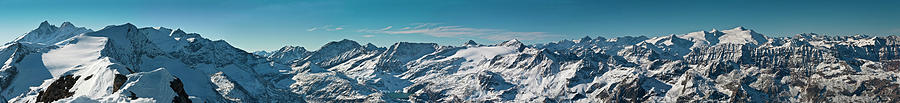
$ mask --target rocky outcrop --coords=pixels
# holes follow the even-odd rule
[[[180,79],[176,78],[170,82],[170,86],[173,91],[177,94],[172,101],[174,103],[191,103],[192,101],[188,98],[189,96],[185,91],[183,87],[183,85],[184,85]]]
[[[75,84],[79,77],[74,77],[71,75],[68,75],[60,77],[47,87],[45,90],[41,91],[37,97],[37,101],[35,102],[52,102],[60,99],[69,97],[73,95],[74,93],[69,91]]]
[[[378,47],[370,43],[363,45],[351,40],[342,40],[328,43],[316,51],[307,51],[304,47],[287,46],[279,50],[254,54],[235,48],[224,41],[204,39],[198,34],[163,28],[138,28],[131,24],[109,26],[95,32],[82,33],[53,44],[37,43],[31,39],[10,43],[0,48],[0,60],[7,60],[0,71],[0,98],[16,102],[69,102],[87,100],[102,102],[139,102],[155,100],[159,102],[369,102],[897,102],[900,73],[900,36],[875,37],[862,35],[848,36],[829,36],[807,33],[791,37],[768,37],[743,27],[727,30],[700,31],[680,35],[603,38],[584,37],[577,40],[562,40],[557,42],[528,45],[515,39],[494,44],[479,44],[469,40],[462,46],[443,46],[433,43],[418,43],[400,42],[388,47]],[[39,37],[56,37],[63,34],[51,33],[72,24],[56,27],[44,23],[30,34],[54,34]]]

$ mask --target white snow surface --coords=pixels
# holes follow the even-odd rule
[[[102,57],[100,52],[106,45],[107,37],[99,37],[80,35],[82,36],[77,36],[72,40],[74,43],[67,45],[65,45],[57,49],[51,50],[41,56],[44,64],[53,76],[55,78],[59,77],[65,73],[73,69],[83,68],[83,66],[88,66],[92,63],[97,61]]]
[[[585,38],[541,44],[527,45],[515,39],[492,45],[484,45],[469,41],[462,46],[442,46],[432,43],[417,43],[401,42],[386,48],[369,44],[363,45],[351,40],[330,42],[317,51],[306,51],[304,47],[286,46],[279,50],[252,54],[234,47],[222,40],[209,40],[197,34],[160,27],[138,28],[131,24],[113,25],[97,31],[79,31],[69,22],[59,28],[43,22],[39,27],[16,40],[0,47],[0,60],[4,60],[0,73],[0,98],[12,102],[35,102],[42,100],[65,103],[152,102],[170,102],[184,100],[195,102],[885,102],[897,102],[890,98],[897,98],[899,82],[895,78],[900,77],[900,37],[834,36],[803,34],[793,37],[772,38],[742,27],[726,30],[701,31],[678,35],[647,37]],[[46,95],[60,95],[64,97],[54,98]]]
[[[512,53],[515,52],[515,48],[503,46],[491,46],[487,47],[480,47],[468,48],[457,51],[456,53],[446,58],[449,58],[447,59],[454,58],[463,58],[467,60],[479,61],[491,58],[495,56]]]

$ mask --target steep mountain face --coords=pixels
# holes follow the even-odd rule
[[[76,27],[72,24],[70,22],[66,22],[62,23],[59,27],[50,24],[46,21],[43,21],[38,28],[28,33],[27,34],[16,39],[15,42],[24,42],[37,44],[52,45],[55,43],[59,42],[74,36],[82,33],[91,32],[92,30],[81,27]]]
[[[814,34],[800,34],[794,37],[771,38],[742,27],[728,30],[701,31],[680,35],[653,37],[584,38],[577,40],[566,40],[544,44],[524,45],[516,40],[507,41],[493,45],[480,45],[471,40],[460,46],[420,46],[413,48],[396,48],[410,43],[398,43],[386,50],[378,49],[346,49],[328,52],[354,56],[350,58],[337,57],[324,61],[314,55],[293,61],[292,65],[299,73],[293,77],[298,81],[291,86],[294,92],[311,101],[461,102],[466,101],[484,102],[488,101],[499,102],[896,102],[900,93],[893,89],[898,87],[897,77],[899,40],[897,36],[878,37],[858,36],[826,36]],[[402,54],[405,60],[394,60],[398,53]],[[415,51],[401,53],[395,51]]]
[[[138,28],[131,24],[108,26],[100,30],[72,35],[61,33],[64,29],[56,29],[58,32],[45,32],[54,28],[46,29],[46,23],[42,23],[39,28],[0,49],[6,56],[2,59],[6,61],[0,73],[3,86],[0,97],[11,102],[85,102],[89,101],[110,102],[118,101],[195,102],[260,101],[297,101],[291,92],[281,88],[290,88],[285,84],[281,85],[275,84],[284,81],[291,81],[289,77],[280,75],[291,69],[288,66],[268,61],[263,58],[258,58],[254,55],[233,47],[223,41],[214,41],[203,38],[196,34],[190,34],[182,31],[163,28]],[[65,23],[62,28],[72,28],[70,23]],[[35,36],[40,39],[28,39]],[[50,40],[64,40],[56,42]]]
[[[249,53],[233,47],[224,41],[206,39],[197,34],[163,28],[138,28],[132,24],[114,25],[96,31],[75,27],[70,22],[57,27],[44,22],[37,29],[0,48],[0,60],[6,60],[0,70],[0,98],[13,102],[274,102],[596,102],[898,102],[900,82],[896,80],[900,70],[900,36],[877,37],[863,36],[829,36],[814,34],[801,34],[791,37],[768,37],[743,27],[726,30],[699,31],[685,34],[654,37],[640,37],[594,38],[589,37],[541,44],[527,45],[515,39],[491,45],[468,41],[459,46],[443,46],[433,43],[418,43],[400,42],[384,48],[347,40],[330,42],[315,51],[307,51],[304,47],[286,46],[278,50]]]
[[[276,51],[272,51],[271,53],[263,51],[257,52],[254,54],[262,56],[267,57],[268,60],[274,61],[279,63],[288,64],[295,60],[304,58],[304,57],[308,56],[309,53],[305,48],[297,46],[286,46]]]

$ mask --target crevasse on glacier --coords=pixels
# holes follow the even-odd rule
[[[222,40],[208,40],[198,34],[158,27],[152,28],[138,28],[132,24],[112,25],[96,31],[75,26],[67,22],[58,27],[45,22],[36,29],[15,40],[0,47],[0,60],[5,60],[0,73],[0,98],[12,102],[85,102],[89,101],[108,102],[898,102],[900,95],[897,79],[900,69],[900,36],[871,37],[862,35],[848,36],[830,36],[807,33],[789,37],[770,37],[742,27],[726,30],[701,31],[684,34],[655,37],[631,36],[612,38],[591,37],[540,44],[526,45],[516,39],[492,45],[468,41],[460,46],[443,46],[433,43],[418,43],[400,42],[388,47],[380,47],[370,44],[363,45],[351,40],[336,41],[328,43],[316,51],[308,51],[303,47],[289,46],[273,51],[247,52],[234,47]]]

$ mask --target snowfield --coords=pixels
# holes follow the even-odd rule
[[[330,42],[316,51],[297,46],[286,46],[278,50],[249,52],[234,47],[222,40],[208,40],[199,34],[159,27],[139,28],[133,24],[111,25],[95,31],[64,22],[59,27],[43,22],[34,30],[0,47],[0,59],[3,63],[0,73],[0,98],[11,103],[32,102],[89,103],[130,102],[145,103],[168,102],[365,102],[505,102],[509,103],[532,102],[801,102],[900,102],[900,40],[900,36],[873,37],[864,35],[844,36],[831,36],[806,33],[790,37],[769,37],[743,27],[725,30],[702,31],[656,37],[630,36],[613,38],[587,37],[579,39],[527,45],[515,39],[495,44],[480,44],[470,40],[459,46],[444,46],[433,43],[419,43],[401,42],[385,47],[345,40]]]
[[[485,60],[491,58],[495,57],[494,56],[507,54],[515,52],[515,48],[505,47],[478,47],[474,48],[470,48],[464,49],[458,51],[454,54],[448,57],[447,58],[447,59],[458,58],[463,58],[467,60],[478,61]]]

